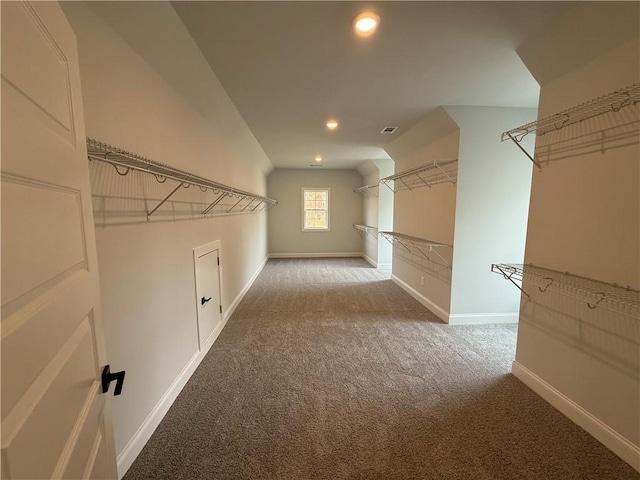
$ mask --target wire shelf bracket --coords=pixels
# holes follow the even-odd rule
[[[449,262],[438,252],[438,248],[447,247],[452,248],[452,246],[448,244],[437,242],[422,238],[410,236],[402,233],[387,231],[382,231],[378,233],[393,245],[397,244],[401,246],[411,254],[413,249],[419,253],[432,263],[439,263],[433,261],[429,254],[434,254],[443,262],[445,266],[449,266]]]
[[[573,124],[611,112],[615,113],[626,107],[640,102],[640,82],[634,84],[552,115],[509,130],[501,134],[501,141],[511,140],[538,168],[542,168],[538,160],[521,145],[521,141],[529,134],[535,134],[540,137],[552,131],[556,131]]]
[[[147,209],[147,221],[150,221],[151,216],[181,188],[188,188],[192,186],[197,186],[204,192],[211,190],[219,196],[205,208],[201,211],[201,215],[207,215],[222,200],[227,197],[233,197],[238,198],[237,202],[225,211],[226,214],[246,212],[249,206],[257,202],[248,212],[259,212],[270,208],[278,204],[277,200],[272,199],[234,188],[175,168],[94,139],[87,137],[86,142],[88,159],[107,163],[113,166],[119,175],[126,176],[132,171],[137,171],[153,175],[158,183],[163,183],[168,179],[178,182],[176,187],[170,192],[152,209]],[[243,200],[248,202],[244,207],[236,209]]]
[[[585,302],[589,309],[602,308],[640,320],[640,291],[618,285],[541,267],[530,264],[523,265],[517,264],[491,264],[491,271],[501,275],[516,286],[528,299],[532,298],[519,283],[525,282],[536,286],[540,292],[552,292]]]
[[[378,196],[378,190],[379,184],[375,184],[371,185],[367,185],[357,188],[353,189],[353,192],[356,193],[360,194],[366,197],[369,196]]]
[[[403,190],[412,190],[419,187],[431,187],[437,184],[449,182],[453,184],[457,183],[457,159],[451,160],[436,160],[419,166],[381,179],[380,182],[389,188],[393,193]]]
[[[367,225],[361,224],[353,224],[353,227],[357,230],[359,230],[365,232],[365,233],[370,235],[375,238],[378,238],[378,229],[375,227]]]

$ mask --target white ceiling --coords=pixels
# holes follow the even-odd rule
[[[441,105],[537,106],[538,85],[514,51],[526,40],[539,35],[572,6],[564,2],[292,2],[176,2],[172,4],[231,98],[276,168],[308,168],[316,155],[322,155],[324,168],[355,168],[367,160],[389,158],[383,147]],[[364,10],[373,10],[381,16],[381,25],[375,36],[367,39],[356,38],[351,29],[352,17]],[[341,126],[334,133],[326,130],[325,123],[331,116],[339,120]],[[384,126],[399,126],[394,136],[379,133]]]

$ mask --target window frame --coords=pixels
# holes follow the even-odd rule
[[[331,193],[329,187],[301,187],[301,232],[330,232],[330,223]],[[327,209],[326,207],[327,224],[326,228],[306,228],[305,225],[306,213],[307,209],[305,207],[305,192],[327,192]]]

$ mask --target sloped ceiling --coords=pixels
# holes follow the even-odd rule
[[[621,44],[630,41],[640,41],[640,2],[580,2],[571,10],[570,15],[565,15],[557,21],[541,35],[530,39],[518,48],[518,53],[539,83],[543,85],[560,76],[579,67]]]

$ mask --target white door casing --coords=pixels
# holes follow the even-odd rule
[[[211,342],[213,333],[220,330],[222,318],[221,306],[219,265],[220,251],[220,241],[216,241],[193,249],[195,274],[199,349],[204,350]]]
[[[1,441],[2,479],[75,478],[117,478],[109,397],[102,393],[100,379],[105,353],[99,305],[100,297],[77,50],[75,36],[58,4],[54,2],[1,2],[2,36],[2,264],[1,268],[2,320],[1,340],[2,370],[2,434]]]

